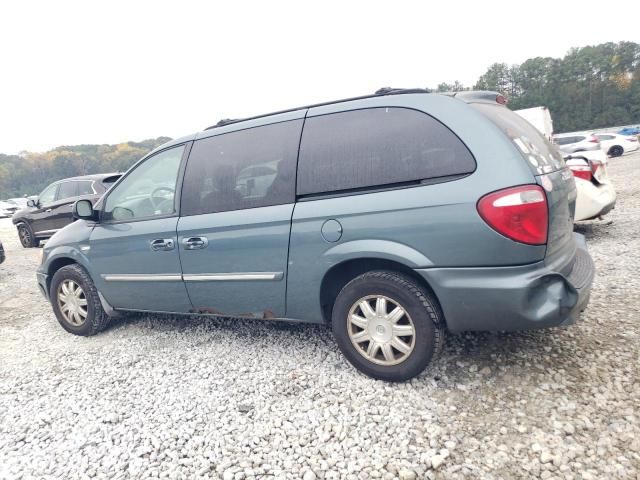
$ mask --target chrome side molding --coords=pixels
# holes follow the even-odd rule
[[[121,281],[136,282],[178,281],[182,281],[182,274],[104,274],[100,276],[107,282]]]
[[[183,274],[102,274],[101,277],[108,282],[159,282],[188,281],[275,281],[283,279],[283,272],[248,272],[246,273],[215,273],[193,274],[181,275]]]
[[[183,275],[183,279],[186,281],[266,281],[281,280],[283,277],[283,272],[249,272],[245,273],[217,273],[191,274]]]

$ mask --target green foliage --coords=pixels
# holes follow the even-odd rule
[[[632,42],[609,43],[572,49],[561,59],[537,57],[526,61],[520,65],[494,64],[480,78],[474,88],[486,90],[495,90],[507,95],[510,107],[514,110],[544,105],[549,108],[554,121],[554,129],[558,132],[593,129],[640,122],[640,45]]]
[[[113,145],[92,145],[62,146],[43,153],[26,153],[19,155],[8,155],[0,154],[0,199],[37,194],[51,182],[64,178],[80,175],[96,173],[125,172],[132,164],[154,148],[170,140],[167,136],[140,142],[130,142]]]

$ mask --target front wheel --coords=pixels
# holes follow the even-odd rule
[[[374,378],[389,381],[405,381],[418,375],[441,350],[444,340],[444,320],[437,301],[433,295],[409,277],[391,271],[372,271],[356,277],[343,288],[335,301],[332,317],[333,332],[340,349],[352,365],[365,374]]]
[[[20,223],[17,228],[19,237],[21,244],[24,248],[29,248],[36,247],[39,243],[33,234],[29,226],[23,223]]]
[[[623,155],[624,151],[624,149],[620,146],[612,146],[609,151],[609,155],[612,157],[618,157]]]
[[[110,319],[103,308],[96,288],[91,278],[84,268],[76,264],[63,266],[55,273],[51,282],[50,297],[54,312],[61,326],[68,332],[82,336],[91,336],[103,330],[108,324]]]

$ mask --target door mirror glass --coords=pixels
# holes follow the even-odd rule
[[[91,201],[85,199],[76,201],[73,208],[73,216],[75,219],[94,220],[96,219],[95,211],[94,210]]]
[[[37,206],[37,201],[33,199],[28,199],[27,202],[27,206],[33,208]]]

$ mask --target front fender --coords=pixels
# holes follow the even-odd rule
[[[64,259],[69,259],[81,265],[91,274],[90,263],[87,256],[90,249],[89,240],[93,225],[87,223],[83,221],[77,221],[68,225],[52,236],[43,248],[43,261],[38,270],[39,273],[50,274],[50,268]]]
[[[85,253],[81,250],[82,246],[78,247],[72,246],[59,246],[53,248],[46,256],[44,261],[37,270],[38,274],[46,275],[46,280],[47,292],[50,287],[52,277],[56,270],[69,263],[77,263],[87,270],[91,276],[90,263]]]

